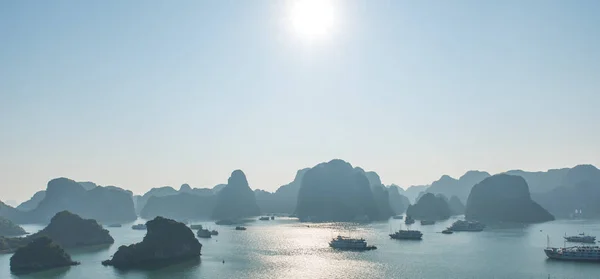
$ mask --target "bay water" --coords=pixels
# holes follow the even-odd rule
[[[258,221],[247,223],[247,231],[237,231],[231,226],[220,226],[210,222],[194,222],[207,228],[219,230],[219,235],[208,239],[199,239],[203,245],[201,258],[162,268],[124,271],[101,265],[101,261],[108,259],[121,246],[141,241],[146,232],[131,229],[132,223],[119,228],[107,228],[116,241],[112,246],[67,250],[82,265],[26,275],[14,275],[10,273],[9,261],[11,254],[0,255],[0,278],[36,278],[94,279],[117,278],[121,279],[214,278],[421,278],[600,278],[600,263],[565,262],[547,259],[543,251],[549,236],[552,246],[564,246],[563,235],[583,232],[600,237],[600,221],[561,220],[531,225],[510,225],[489,227],[482,232],[458,232],[450,235],[440,234],[455,218],[424,227],[416,223],[409,228],[421,230],[423,234],[423,241],[391,240],[388,234],[405,226],[402,219],[368,224],[334,223],[300,223],[295,219],[282,217],[272,221]],[[376,245],[379,249],[363,252],[335,251],[328,246],[328,242],[338,235],[365,238],[369,245]],[[27,232],[34,232],[44,227],[37,225],[24,225]],[[134,223],[144,223],[143,219]]]

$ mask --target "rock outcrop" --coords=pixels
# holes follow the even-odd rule
[[[212,215],[213,219],[221,220],[226,219],[237,219],[252,216],[256,216],[260,214],[260,210],[256,202],[256,198],[253,192],[249,186],[245,174],[240,170],[234,170],[228,180],[228,184],[221,190],[217,193],[217,202]]]
[[[468,171],[462,176],[457,180],[447,175],[443,175],[439,180],[433,182],[429,188],[425,191],[436,194],[441,194],[447,197],[456,196],[463,201],[466,201],[472,187],[476,184],[480,182],[484,179],[490,176],[490,174],[486,172],[478,171]]]
[[[465,206],[457,196],[452,196],[448,202],[449,207],[451,211],[451,215],[463,215],[465,212]]]
[[[451,216],[451,212],[448,204],[445,198],[441,195],[437,196],[431,193],[426,193],[418,200],[416,204],[409,206],[406,212],[406,215],[418,220],[443,220],[447,219]]]
[[[374,200],[369,181],[362,170],[353,168],[352,165],[344,161],[336,159],[326,163],[319,164],[307,171],[304,175],[298,197],[296,213],[300,220],[321,221],[363,221],[385,219],[385,214],[380,214]]]
[[[527,183],[522,177],[505,174],[499,174],[485,179],[473,187],[467,201],[465,217],[472,220],[498,222],[533,223],[549,221],[555,219],[552,215],[538,204],[531,199],[529,189]]]
[[[160,217],[156,218],[146,223],[147,233],[142,242],[126,246],[121,246],[111,259],[102,262],[102,264],[124,269],[131,268],[141,268],[167,264],[175,262],[199,257],[201,253],[201,245],[190,228],[184,224],[176,221]]]
[[[392,210],[394,214],[398,215],[399,214],[403,214],[407,209],[410,204],[410,200],[406,197],[402,195],[400,190],[401,188],[395,185],[391,185],[388,190],[389,194],[389,203]]]
[[[30,211],[36,208],[39,204],[45,197],[46,190],[42,190],[37,192],[28,200],[22,203],[18,206],[15,208],[22,211]]]
[[[374,200],[379,212],[380,218],[385,219],[389,218],[390,216],[395,215],[393,211],[390,204],[390,195],[388,189],[383,185],[379,176],[376,172],[370,171],[364,173],[369,181]]]
[[[25,246],[18,249],[10,259],[10,266],[11,272],[18,274],[37,272],[54,268],[76,265],[79,263],[72,261],[71,257],[58,245],[52,242],[51,238],[43,237],[38,237]]]
[[[110,236],[109,232],[100,225],[95,220],[89,219],[84,219],[77,215],[67,211],[63,211],[56,214],[51,220],[49,225],[42,230],[30,236],[33,239],[44,236],[48,237],[61,246],[65,248],[81,247],[85,246],[102,245],[106,245],[114,243],[114,239]]]
[[[161,197],[178,194],[179,192],[172,187],[170,186],[162,186],[164,187],[153,188],[151,189],[143,195],[137,198],[136,205],[136,211],[139,215],[144,208],[148,200],[152,197]]]
[[[43,198],[33,210],[27,211],[21,211],[16,209],[8,210],[0,210],[0,216],[7,218],[16,223],[48,223],[56,213],[67,210],[86,218],[94,219],[101,222],[129,222],[137,219],[134,209],[131,192],[112,186],[104,187],[98,186],[87,190],[79,183],[66,178],[57,178],[49,182]]]
[[[429,186],[430,185],[416,185],[408,187],[406,190],[405,190],[403,195],[407,197],[411,203],[416,203],[416,202],[420,196],[420,193],[424,192]]]
[[[201,220],[210,218],[216,204],[216,196],[211,194],[203,196],[191,194],[189,192],[185,192],[175,195],[161,196],[154,196],[149,199],[140,214],[141,217],[145,219],[152,219],[159,216],[177,220]]]
[[[15,224],[11,221],[5,218],[0,217],[0,236],[10,237],[19,236],[23,235],[27,233],[23,228]]]
[[[306,168],[297,171],[294,180],[288,184],[280,186],[274,193],[256,189],[255,194],[258,205],[262,213],[284,213],[291,214],[295,211],[298,198],[298,193],[301,186],[303,176],[310,168]]]

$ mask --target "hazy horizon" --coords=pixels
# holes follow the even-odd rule
[[[244,170],[251,188],[272,191],[292,181],[297,170],[336,158],[378,173],[384,183],[404,186],[428,184],[445,174],[457,178],[469,170],[484,170],[493,174],[513,169],[539,171],[585,164],[600,166],[600,131],[595,128],[600,120],[600,22],[598,1],[507,1],[494,3],[475,1],[424,1],[416,2],[372,1],[332,1],[333,18],[330,29],[311,34],[292,30],[291,1],[183,1],[176,5],[155,1],[52,2],[10,1],[0,2],[0,153],[0,200],[26,201],[35,192],[44,189],[51,178],[62,177],[121,187],[140,195],[153,187],[169,185],[178,189],[184,182],[201,189],[225,182],[234,169]]]

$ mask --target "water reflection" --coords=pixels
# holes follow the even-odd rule
[[[43,279],[52,278],[58,278],[56,279],[64,278],[68,272],[72,267],[70,266],[66,266],[68,267],[63,267],[40,272],[25,274],[11,274],[12,279],[13,278],[24,279],[40,279],[45,278]]]
[[[132,275],[143,276],[143,278],[191,278],[195,274],[201,263],[201,258],[198,258],[193,259],[173,264],[166,263],[160,264],[154,264],[150,266],[146,267],[142,269],[120,269],[114,268],[116,273],[121,277],[124,278],[128,275]],[[107,268],[113,268],[112,266]]]

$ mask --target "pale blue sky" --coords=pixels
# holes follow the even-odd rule
[[[244,169],[252,188],[272,190],[292,180],[296,170],[338,157],[380,174],[383,182],[404,185],[429,183],[444,174],[459,176],[470,168],[498,172],[510,169],[542,170],[585,163],[600,164],[600,1],[513,0],[509,1],[334,1],[335,27],[327,37],[310,42],[294,33],[288,20],[290,1],[112,1],[0,1],[0,200],[23,200],[44,187],[49,179],[62,176],[109,185],[116,185],[141,193],[152,187],[188,183],[194,187],[208,187],[225,182],[233,169]]]

